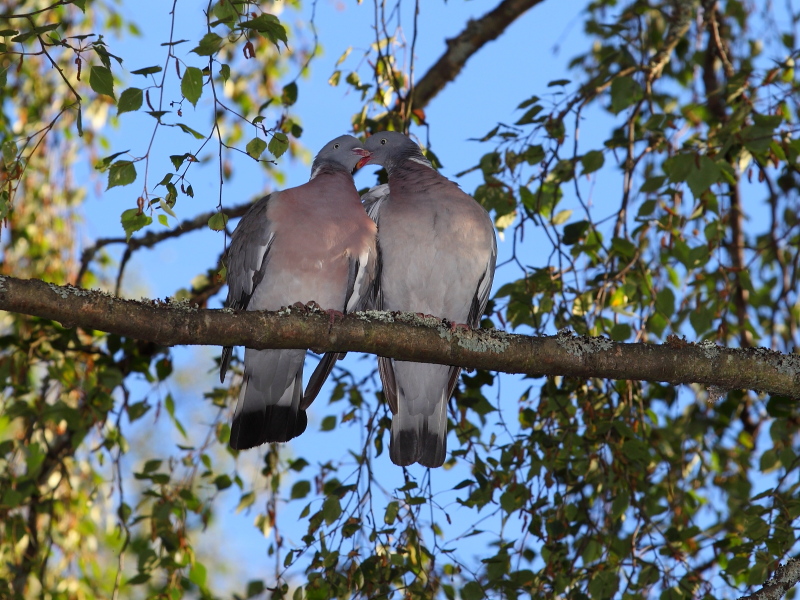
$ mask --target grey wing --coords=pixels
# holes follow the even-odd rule
[[[360,197],[368,215],[375,223],[379,225],[380,211],[389,198],[389,188],[388,184],[382,184],[372,188]],[[364,309],[370,309],[383,310],[381,298],[380,280],[381,264],[381,254],[380,243],[378,243],[377,250],[378,254],[375,258],[374,285],[363,308]],[[378,236],[380,241],[380,229],[379,227]]]
[[[345,304],[345,312],[349,313],[362,310],[373,305],[375,300],[376,290],[378,282],[379,259],[375,246],[365,246],[358,257],[350,256],[348,281]]]
[[[377,223],[380,209],[382,205],[389,197],[389,188],[388,184],[382,184],[372,188],[367,192],[361,196],[361,200],[368,215],[373,221]]]
[[[350,257],[348,273],[348,280],[345,303],[345,314],[374,307],[377,287],[378,258],[373,248],[368,246],[362,250],[358,257]],[[325,353],[313,372],[306,387],[301,405],[301,409],[307,409],[317,396],[323,384],[332,371],[336,361],[344,357],[345,353],[334,353]]]
[[[479,327],[481,319],[487,305],[492,286],[496,263],[497,255],[497,247],[496,238],[492,225],[492,249],[487,261],[485,270],[479,281],[471,306],[467,322],[472,327]]]
[[[275,236],[266,214],[269,200],[275,194],[266,196],[255,203],[242,218],[233,233],[231,243],[226,254],[228,293],[225,306],[237,310],[248,310],[253,292],[263,279],[269,259],[269,251]],[[220,368],[220,381],[223,382],[232,355],[232,347],[223,347]]]

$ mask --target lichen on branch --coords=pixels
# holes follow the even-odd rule
[[[673,337],[664,345],[619,343],[603,338],[578,337],[565,330],[554,336],[529,336],[506,333],[495,329],[473,330],[454,327],[448,322],[408,313],[369,311],[350,314],[332,324],[327,313],[314,306],[288,307],[278,311],[242,311],[201,309],[189,303],[170,300],[124,300],[103,292],[10,277],[0,277],[0,309],[55,320],[67,326],[98,330],[165,345],[239,345],[255,348],[311,348],[319,352],[363,352],[400,359],[453,365],[533,376],[565,376],[666,382],[673,384],[695,383],[724,390],[747,389],[800,398],[800,356],[763,349],[730,349],[706,343],[694,344]]]

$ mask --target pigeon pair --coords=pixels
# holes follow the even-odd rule
[[[228,307],[249,310],[275,310],[294,303],[314,301],[328,311],[352,312],[366,308],[429,314],[472,327],[478,326],[490,293],[496,259],[495,229],[486,211],[454,183],[437,173],[413,141],[396,131],[372,135],[363,146],[353,136],[342,136],[328,143],[315,158],[309,183],[269,195],[254,204],[235,229],[228,253]],[[303,393],[302,379],[305,350],[245,350],[244,378],[231,429],[230,445],[238,450],[270,442],[285,442],[301,434],[307,426],[306,411],[334,366],[338,353],[324,354]],[[428,467],[442,466],[446,456],[447,403],[458,381],[460,367],[402,361],[379,356],[379,373],[393,415],[389,458],[401,467],[417,462]],[[351,173],[365,164],[379,164],[387,170],[388,183],[367,191],[361,203]],[[231,348],[222,350],[221,380],[229,364]]]

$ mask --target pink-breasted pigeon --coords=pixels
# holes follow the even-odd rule
[[[369,214],[377,223],[380,260],[378,287],[375,307],[382,310],[422,313],[444,318],[453,323],[478,327],[487,303],[494,274],[497,251],[494,226],[487,212],[457,185],[434,170],[415,142],[399,132],[383,132],[370,136],[364,146],[371,156],[362,158],[358,165],[379,164],[387,170],[388,182],[369,191],[362,198]],[[454,366],[409,362],[379,357],[379,370],[386,398],[393,413],[389,456],[395,464],[403,466],[417,462],[428,467],[442,466],[446,454],[447,404],[457,383],[461,368]]]
[[[357,138],[342,135],[324,146],[313,162],[310,181],[297,187],[273,193],[256,202],[242,218],[233,233],[226,260],[229,291],[226,306],[234,309],[257,310],[275,310],[298,302],[304,304],[315,301],[323,310],[349,312],[362,309],[374,297],[377,264],[376,225],[366,214],[354,184],[352,173],[359,159],[366,154]],[[302,378],[306,349],[257,350],[246,348],[244,359],[244,376],[231,428],[230,445],[235,449],[246,449],[269,442],[285,442],[301,434],[307,426],[306,411],[332,369],[337,357],[336,353],[326,353],[313,373],[304,394]],[[220,378],[224,380],[232,348],[223,349]]]

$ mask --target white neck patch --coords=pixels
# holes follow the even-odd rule
[[[432,168],[431,164],[427,159],[423,158],[412,157],[407,160],[423,165],[427,167]]]

